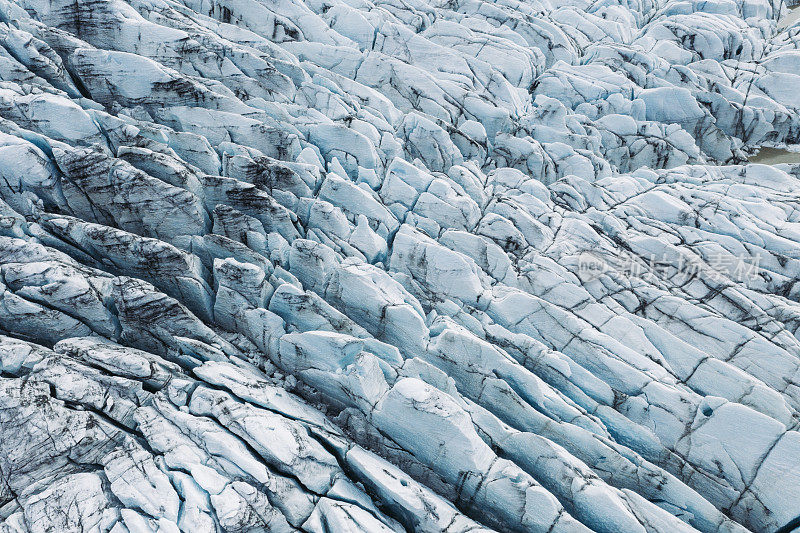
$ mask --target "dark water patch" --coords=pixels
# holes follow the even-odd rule
[[[748,159],[749,163],[773,164],[788,163],[800,163],[800,152],[796,152],[778,148],[762,147],[759,152]]]
[[[792,25],[800,19],[800,4],[788,7],[788,12],[778,23],[778,29],[782,30]]]

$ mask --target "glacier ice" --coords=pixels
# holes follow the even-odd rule
[[[775,0],[530,0],[97,0],[0,0],[0,533],[55,532],[479,532],[730,533],[790,531],[800,516],[800,139],[800,8]]]

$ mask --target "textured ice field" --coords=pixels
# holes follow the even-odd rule
[[[780,0],[0,0],[0,532],[448,532],[789,532],[800,515],[800,22]]]

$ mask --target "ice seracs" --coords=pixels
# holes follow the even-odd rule
[[[800,27],[785,3],[766,0],[600,2],[410,1],[0,0],[0,532],[412,531],[427,532],[773,532],[797,522],[800,491],[800,204],[800,166],[790,155],[800,143]]]

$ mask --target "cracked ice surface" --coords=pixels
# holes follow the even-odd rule
[[[381,532],[775,532],[800,516],[800,164],[743,164],[760,149],[762,159],[800,143],[800,24],[779,0],[489,0],[0,0],[0,532]]]

